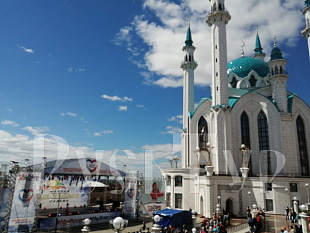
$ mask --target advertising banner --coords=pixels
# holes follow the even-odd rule
[[[91,220],[91,224],[97,224],[106,222],[120,216],[121,215],[121,211],[116,211],[114,212],[108,212],[89,214],[85,214],[69,216],[64,216],[58,217],[58,221],[57,226],[59,228],[64,228],[78,226],[82,226],[84,225],[83,221],[87,218]],[[40,230],[45,230],[43,231],[55,229],[56,221],[56,217],[52,217],[48,218],[42,218],[40,221]]]
[[[78,207],[82,206],[87,205],[88,199],[89,183],[80,178],[71,177],[67,176],[57,177],[55,177],[49,180],[45,180],[43,187],[42,193],[39,201],[41,205],[41,208],[45,208],[47,209],[54,208],[58,208],[58,199],[59,201],[59,207],[64,208],[77,206]]]
[[[34,222],[35,214],[37,206],[37,194],[39,193],[41,184],[41,173],[37,172],[19,172],[16,177],[15,191],[14,192],[8,230],[10,232],[17,232],[31,230],[33,226]]]
[[[150,202],[164,202],[164,184],[162,180],[163,179],[147,179],[147,177],[144,181],[144,191],[142,195],[142,201],[143,203]]]
[[[146,216],[153,216],[153,213],[161,210],[166,209],[166,203],[160,202],[152,202],[148,203],[143,203],[141,206],[141,210],[143,215]]]
[[[137,177],[134,175],[136,174],[128,174],[128,175],[125,180],[125,199],[124,210],[125,218],[135,218],[136,216],[136,207],[137,189]]]

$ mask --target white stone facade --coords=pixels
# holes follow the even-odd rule
[[[261,60],[262,56],[257,55],[252,58],[236,59],[230,64],[244,62],[255,67],[244,76],[237,72],[227,75],[227,50],[225,46],[217,46],[226,44],[226,33],[225,26],[231,17],[224,9],[224,0],[212,0],[212,9],[206,21],[211,27],[218,27],[218,31],[213,29],[213,64],[212,97],[202,99],[196,109],[190,111],[193,101],[189,79],[193,78],[195,68],[188,65],[183,62],[181,66],[184,71],[184,93],[184,120],[182,138],[182,167],[164,170],[162,174],[165,180],[165,197],[168,205],[173,208],[193,209],[209,218],[214,212],[218,202],[235,216],[245,216],[247,205],[256,204],[270,213],[283,214],[286,205],[292,206],[293,197],[297,197],[302,204],[308,202],[308,191],[305,184],[310,182],[310,107],[296,95],[286,91],[286,81],[289,77],[285,71],[286,60],[282,56],[281,50],[275,47],[272,60],[267,63]],[[245,143],[251,152],[248,177],[242,177],[240,170],[244,161],[240,146]],[[211,162],[214,168],[212,176],[207,176],[205,168],[208,161],[208,149],[210,149]],[[223,15],[221,23],[214,26],[214,20],[219,15]],[[227,104],[221,100],[227,98]],[[216,71],[220,73],[219,77],[216,76]],[[225,62],[225,72],[222,70]],[[217,4],[222,4],[220,9]],[[225,83],[225,87],[219,87]]]

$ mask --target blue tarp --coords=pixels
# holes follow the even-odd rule
[[[181,210],[171,209],[166,209],[155,212],[153,215],[158,215],[163,218],[161,220],[158,224],[160,225],[164,228],[169,226],[170,225],[175,228],[176,227],[182,227],[183,224],[187,224],[185,225],[190,226],[192,225],[192,215],[190,211]]]

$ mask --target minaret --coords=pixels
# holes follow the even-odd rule
[[[181,49],[185,52],[184,59],[181,64],[181,68],[184,70],[183,77],[183,126],[182,143],[183,147],[182,154],[182,167],[185,168],[190,165],[189,154],[189,112],[194,111],[194,70],[196,69],[197,65],[194,59],[194,54],[195,48],[193,45],[191,34],[190,26],[189,24],[187,31],[185,46]]]
[[[260,39],[258,34],[258,30],[256,30],[256,37],[255,50],[254,48],[255,53],[254,53],[253,57],[258,59],[264,61],[264,59],[266,56],[266,54],[261,51],[263,51],[263,47],[262,49]]]
[[[286,83],[289,76],[286,74],[285,67],[287,60],[282,57],[282,53],[280,49],[278,48],[276,43],[276,39],[275,38],[274,47],[271,53],[271,58],[269,62],[268,61],[268,65],[270,69],[270,75],[269,80],[271,84],[272,88],[272,93],[273,99],[279,110],[281,112],[287,113],[288,109],[287,104],[287,94]]]
[[[194,111],[194,70],[196,69],[197,65],[197,64],[194,59],[194,54],[195,48],[193,45],[191,34],[190,26],[188,26],[186,39],[185,44],[185,45],[182,50],[185,52],[184,59],[181,64],[181,68],[182,68],[184,72],[183,77],[183,129],[188,129],[188,120],[189,112]]]
[[[226,28],[226,24],[230,21],[231,17],[228,11],[227,12],[224,4],[225,0],[209,0],[211,3],[211,10],[207,17],[206,22],[212,29],[212,66],[212,107],[228,107],[228,94],[227,71],[227,49]]]
[[[301,31],[303,37],[307,38],[308,42],[309,58],[310,56],[310,0],[306,0],[305,2],[306,6],[303,10],[304,11],[302,11],[305,16],[306,23],[306,27]]]

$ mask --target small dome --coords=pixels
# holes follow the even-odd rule
[[[251,57],[241,57],[239,58],[234,60],[228,63],[227,67],[228,69],[227,70],[228,76],[233,73],[234,73],[239,77],[243,78],[247,76],[253,70],[261,77],[266,77],[269,73],[270,71],[268,66],[267,63],[261,60]]]
[[[277,47],[274,47],[271,52],[271,56],[269,57],[271,57],[270,61],[278,59],[283,59],[281,50]]]

